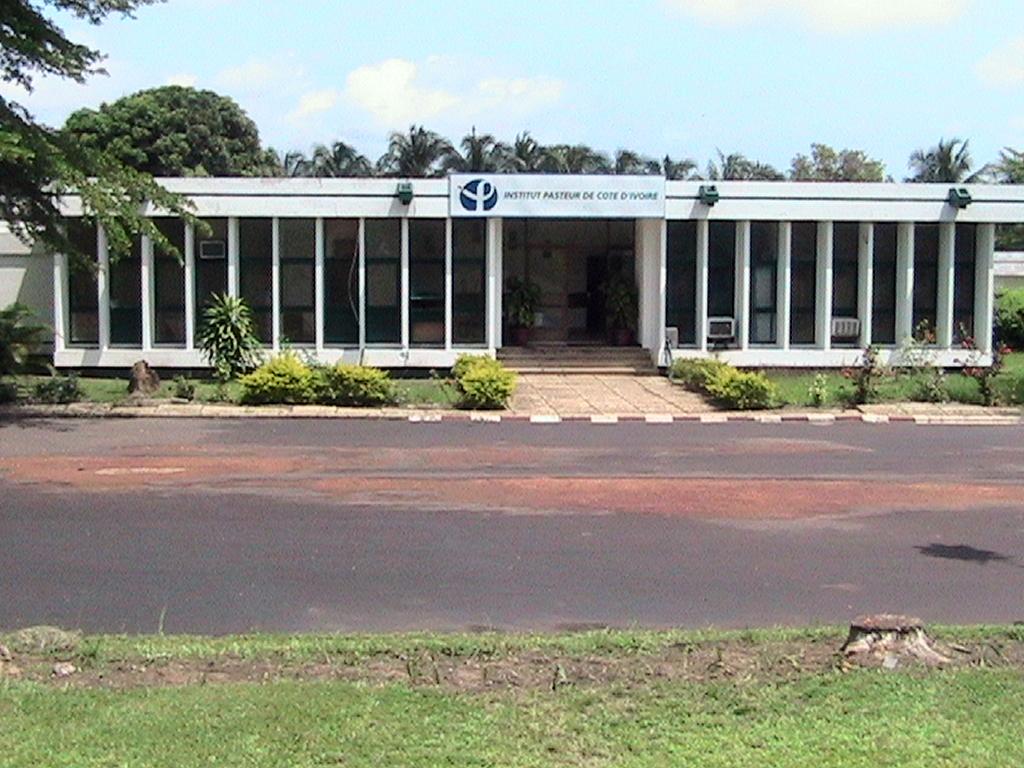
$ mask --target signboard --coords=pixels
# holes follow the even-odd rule
[[[451,217],[552,217],[575,218],[665,218],[665,178],[660,176],[537,174],[457,174],[449,176],[449,212]]]

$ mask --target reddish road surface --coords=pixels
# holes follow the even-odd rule
[[[932,622],[1024,621],[1024,431],[1018,428],[790,424],[560,425],[242,420],[34,420],[0,422],[0,629],[45,622],[95,631],[156,631],[192,632],[498,628],[545,629],[579,625],[720,626],[841,622],[865,610],[915,613]]]

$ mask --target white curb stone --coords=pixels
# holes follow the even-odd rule
[[[500,414],[490,413],[472,413],[470,416],[470,422],[489,423],[499,423],[503,420]]]
[[[644,418],[645,422],[652,424],[668,424],[673,423],[674,419],[671,414],[646,414]]]
[[[699,418],[700,423],[705,424],[719,424],[728,422],[728,417],[724,414],[701,414]]]
[[[558,415],[550,414],[537,414],[530,417],[530,423],[537,424],[556,424],[562,421]]]
[[[618,424],[619,420],[618,416],[614,415],[592,415],[589,421],[593,424]]]

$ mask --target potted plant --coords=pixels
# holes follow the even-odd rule
[[[506,285],[505,305],[513,346],[525,346],[529,343],[530,331],[535,324],[537,307],[540,299],[540,288],[535,284],[516,277],[509,279]]]
[[[633,344],[635,340],[633,327],[637,317],[637,291],[634,281],[625,275],[617,274],[609,278],[604,287],[606,315],[609,332],[609,339],[611,344],[617,346],[628,346]]]

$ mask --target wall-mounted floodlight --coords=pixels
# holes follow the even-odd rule
[[[698,200],[703,204],[709,207],[714,206],[721,198],[716,186],[712,185],[700,185],[698,192]]]
[[[400,182],[397,186],[396,195],[401,203],[404,205],[408,205],[412,202],[414,194],[412,184],[408,182]]]
[[[950,205],[958,209],[966,209],[973,201],[971,194],[966,188],[954,188],[949,189],[947,200]]]

